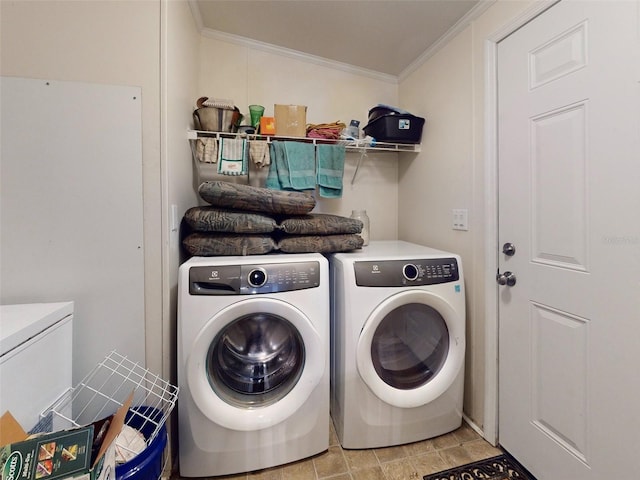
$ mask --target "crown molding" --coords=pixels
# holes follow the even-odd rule
[[[201,14],[198,4],[196,0],[187,0],[194,20],[196,24],[197,31],[203,31],[204,25]]]
[[[475,20],[493,5],[498,0],[481,0],[464,16],[420,56],[397,76],[388,74],[317,56],[236,35],[204,27],[200,11],[196,0],[189,0],[191,11],[198,30],[202,36],[269,53],[287,57],[297,60],[366,77],[396,85],[407,78]]]
[[[358,75],[393,84],[398,84],[398,77],[391,75],[359,67],[349,64],[332,60],[298,51],[251,39],[241,36],[227,33],[205,27],[200,29],[200,34],[205,37],[214,39],[281,56],[288,57],[297,60]]]
[[[442,36],[421,55],[398,75],[398,81],[400,82],[406,79],[429,59],[433,56],[450,41],[459,34],[471,23],[478,18],[498,0],[481,0]]]

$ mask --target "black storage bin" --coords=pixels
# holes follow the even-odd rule
[[[369,123],[363,128],[365,134],[370,136],[381,142],[416,144],[420,143],[425,119],[409,114],[392,112],[376,116],[375,113],[382,113],[378,111],[371,115]]]

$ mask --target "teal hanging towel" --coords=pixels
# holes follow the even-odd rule
[[[326,198],[341,198],[343,187],[344,164],[345,158],[345,145],[335,145],[321,144],[317,146],[317,181],[320,196]]]
[[[316,190],[315,146],[311,143],[307,143],[290,141],[284,141],[284,153],[289,175],[289,183],[292,190]]]

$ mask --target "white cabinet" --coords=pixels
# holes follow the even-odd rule
[[[0,414],[9,410],[23,428],[28,431],[33,428],[40,418],[40,414],[72,387],[72,378],[73,302],[3,305],[0,309]]]

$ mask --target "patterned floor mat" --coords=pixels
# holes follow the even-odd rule
[[[433,474],[424,476],[424,480],[536,480],[530,473],[509,455],[505,454],[498,456],[472,463]]]

